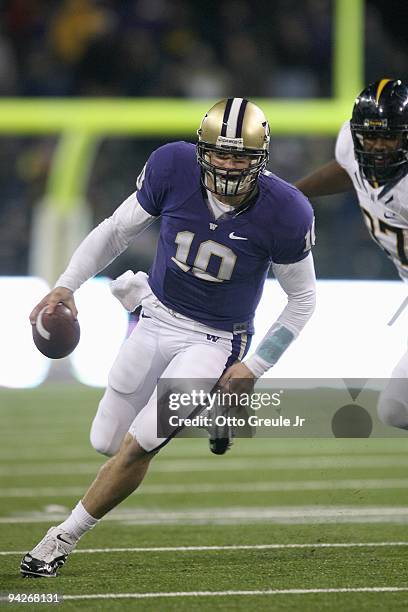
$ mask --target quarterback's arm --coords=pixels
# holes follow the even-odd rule
[[[73,296],[73,292],[81,286],[81,284],[102,270],[114,259],[127,248],[132,240],[158,217],[148,214],[137,200],[136,193],[133,193],[118,207],[110,218],[106,219],[87,236],[75,251],[65,271],[58,279],[54,289],[37,304],[30,314],[31,323],[35,322],[40,311],[47,306],[47,312],[52,313],[59,302],[64,303],[72,312],[75,318],[78,314]]]
[[[334,194],[349,191],[353,188],[353,184],[347,172],[336,160],[332,161],[318,169],[309,175],[296,182],[294,185],[308,197],[314,197]]]
[[[74,292],[87,280],[102,270],[125,250],[133,239],[154,221],[157,217],[150,215],[138,202],[136,193],[133,193],[118,207],[112,215],[97,226],[83,241],[75,251],[66,269],[56,282],[56,287],[65,287]]]
[[[290,264],[273,264],[274,273],[280,285],[287,295],[289,301],[278,318],[268,331],[253,355],[242,363],[258,378],[276,363],[285,350],[298,335],[314,312],[316,297],[316,279],[311,251],[303,260]]]

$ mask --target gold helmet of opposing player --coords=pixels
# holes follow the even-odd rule
[[[263,112],[257,105],[242,98],[229,98],[217,102],[205,115],[197,132],[199,139],[197,145],[197,160],[201,167],[201,179],[205,188],[218,195],[227,196],[235,196],[250,193],[254,188],[259,175],[265,168],[268,160],[270,135],[269,124]],[[212,161],[213,153],[223,155],[233,155],[235,159],[248,159],[248,167],[241,169],[226,169],[215,165]]]

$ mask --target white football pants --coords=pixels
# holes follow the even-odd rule
[[[109,374],[108,385],[93,422],[90,437],[92,445],[97,451],[107,455],[116,454],[125,435],[128,431],[145,451],[149,452],[157,449],[168,442],[170,438],[162,438],[157,436],[157,399],[156,386],[159,378],[194,379],[218,380],[226,367],[243,358],[249,346],[247,334],[236,335],[220,330],[213,329],[187,318],[164,307],[154,296],[149,296],[143,303],[143,311],[139,322],[122,346]]]
[[[408,350],[398,362],[393,371],[390,379],[385,389],[380,395],[377,408],[379,418],[384,424],[404,429],[408,429]]]

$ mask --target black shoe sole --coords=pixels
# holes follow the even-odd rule
[[[30,579],[31,578],[35,579],[40,578],[53,578],[57,577],[57,573],[51,574],[44,574],[31,572],[20,570],[20,571],[22,578],[26,578]]]
[[[53,561],[52,567],[52,571],[44,571],[42,568],[43,562],[31,557],[31,554],[26,556],[30,556],[29,560],[25,562],[25,557],[22,561],[20,567],[20,572],[23,577],[32,578],[49,578],[56,577],[58,569],[62,567],[66,560],[66,556],[59,557]]]
[[[229,438],[219,438],[215,439],[211,439],[209,440],[209,444],[211,452],[218,455],[222,455],[226,453],[230,448],[232,444],[232,440]]]

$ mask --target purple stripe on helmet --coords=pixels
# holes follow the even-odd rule
[[[226,135],[228,120],[230,113],[233,101],[233,98],[228,98],[225,109],[223,119],[221,131],[221,136],[226,136]]]

